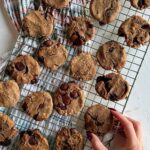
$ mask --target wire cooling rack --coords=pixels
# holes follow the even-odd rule
[[[63,67],[59,68],[56,72],[52,72],[42,66],[41,67],[41,74],[38,83],[34,85],[25,85],[21,87],[21,97],[19,102],[15,108],[8,109],[4,108],[0,108],[0,111],[5,113],[9,115],[16,123],[16,127],[20,130],[34,129],[36,128],[40,129],[42,133],[46,136],[49,142],[51,149],[55,149],[54,148],[55,137],[58,130],[64,126],[73,127],[77,128],[85,137],[84,123],[84,114],[88,107],[95,104],[99,103],[105,106],[114,108],[123,113],[128,100],[130,96],[130,93],[128,98],[121,101],[115,102],[103,100],[96,92],[95,89],[96,78],[100,75],[104,75],[113,71],[107,71],[98,66],[97,67],[97,72],[95,77],[92,81],[82,82],[77,81],[84,91],[85,91],[86,99],[85,105],[82,111],[77,115],[73,117],[65,117],[58,114],[57,112],[53,111],[53,113],[48,120],[40,122],[36,121],[31,118],[22,110],[21,106],[24,99],[27,95],[31,93],[36,91],[45,90],[50,91],[52,94],[61,83],[70,81],[74,80],[69,76],[69,67],[70,61],[75,54],[80,50],[81,51],[89,52],[95,57],[96,52],[100,45],[110,40],[114,40],[117,41],[125,47],[127,54],[127,61],[126,66],[122,69],[121,73],[131,86],[131,92],[139,71],[147,51],[150,46],[149,44],[143,46],[137,49],[127,47],[125,41],[124,43],[124,38],[117,36],[118,29],[122,22],[129,17],[133,15],[139,15],[143,17],[148,21],[150,20],[150,9],[146,9],[141,11],[131,7],[130,2],[126,0],[121,0],[122,8],[121,12],[118,17],[114,22],[104,26],[100,26],[90,15],[89,9],[89,5],[90,1],[86,0],[72,0],[69,7],[62,10],[52,10],[50,7],[47,11],[51,12],[54,16],[56,21],[55,26],[54,32],[51,38],[60,41],[60,43],[64,44],[68,50],[69,54],[67,61]],[[97,30],[96,35],[94,38],[79,49],[72,49],[67,42],[65,30],[65,25],[69,20],[70,16],[85,16],[91,18],[93,23]],[[34,57],[42,40],[40,38],[39,40],[27,37],[21,32],[17,40],[15,47],[12,52],[9,56],[9,60],[6,64],[13,59],[20,54],[29,54]],[[1,70],[0,76],[2,80],[6,80],[10,78],[5,74],[5,66]],[[90,150],[92,145],[88,142],[85,138],[84,150]],[[104,143],[109,147],[110,143],[110,138],[102,138]],[[8,148],[0,147],[0,149],[11,149],[15,150],[14,145],[12,145]],[[32,2],[28,12],[35,8]]]

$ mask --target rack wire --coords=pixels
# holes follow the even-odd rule
[[[56,88],[62,83],[74,80],[69,75],[69,67],[71,59],[75,55],[80,51],[90,52],[94,57],[100,45],[110,40],[114,40],[118,42],[125,47],[127,54],[127,61],[126,66],[122,69],[121,73],[124,77],[129,83],[131,87],[131,92],[135,82],[143,61],[147,52],[150,47],[149,43],[137,49],[127,47],[125,41],[124,43],[124,38],[117,36],[118,29],[122,22],[129,17],[133,15],[139,15],[143,17],[148,21],[150,20],[150,9],[146,9],[141,11],[133,8],[128,0],[121,0],[122,8],[121,12],[117,18],[114,22],[104,26],[100,26],[90,15],[89,9],[89,5],[90,1],[86,0],[72,0],[69,7],[61,10],[53,10],[50,8],[47,10],[53,14],[56,20],[54,32],[51,38],[60,41],[68,49],[69,55],[66,63],[60,68],[57,71],[53,72],[41,66],[41,74],[39,80],[37,84],[33,85],[28,84],[21,87],[21,97],[19,102],[15,108],[8,109],[4,108],[0,108],[0,111],[10,116],[16,123],[16,127],[20,130],[34,129],[36,128],[40,129],[42,133],[46,136],[49,142],[51,149],[55,149],[54,148],[55,137],[58,130],[65,126],[77,128],[85,137],[84,121],[84,114],[88,107],[95,104],[99,103],[105,106],[114,108],[123,113],[129,99],[130,95],[125,100],[115,102],[107,101],[103,99],[96,93],[95,88],[96,79],[98,76],[106,74],[115,70],[107,71],[98,66],[96,75],[94,79],[86,82],[76,81],[83,89],[85,91],[86,99],[85,105],[82,111],[78,115],[71,117],[66,117],[59,115],[55,110],[48,120],[40,122],[36,121],[31,118],[22,110],[21,106],[24,99],[27,95],[33,92],[42,90],[46,90],[51,92],[51,93],[55,92]],[[67,42],[65,30],[65,26],[68,21],[70,16],[85,16],[91,18],[93,23],[97,30],[96,35],[94,38],[79,49],[73,49]],[[9,60],[6,64],[1,70],[0,76],[2,80],[6,80],[10,78],[5,74],[5,69],[8,63],[18,55],[21,54],[25,55],[26,54],[32,55],[34,57],[42,39],[35,39],[25,36],[21,31],[16,43],[15,47],[12,52],[9,56]],[[88,142],[85,138],[84,150],[90,150],[92,145]],[[103,137],[103,142],[109,147],[111,139],[107,140]],[[32,1],[28,13],[35,8]],[[0,147],[0,149],[8,149],[4,147]],[[8,147],[11,149],[13,146]]]

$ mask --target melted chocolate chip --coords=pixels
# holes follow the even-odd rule
[[[44,63],[44,57],[42,56],[38,56],[38,61],[42,63]]]
[[[68,94],[64,94],[66,95],[63,95],[62,99],[64,104],[67,105],[69,105],[71,102],[71,100]]]
[[[57,107],[63,110],[66,110],[67,108],[65,104],[62,104],[58,103]]]
[[[43,45],[48,47],[52,45],[52,41],[50,40],[48,40],[44,42]]]
[[[144,4],[145,6],[145,0],[140,0],[138,1],[138,5],[141,9]]]
[[[99,76],[96,81],[97,83],[101,81],[106,82],[107,82],[112,79],[107,78],[104,76]]]
[[[13,71],[14,71],[14,67],[10,65],[8,66],[7,66],[6,70],[6,74],[11,75],[12,75]]]
[[[28,67],[26,65],[26,69],[25,73],[28,73]]]
[[[141,27],[141,28],[146,30],[150,30],[150,25],[148,24],[146,24]]]
[[[23,103],[22,107],[25,112],[27,109],[27,104],[25,103]]]
[[[113,47],[112,47],[110,49],[109,47],[109,52],[113,53],[112,52],[116,49]]]
[[[133,43],[136,44],[140,44],[136,36],[133,40]]]
[[[19,71],[23,71],[26,67],[22,62],[17,62],[15,65],[16,69]]]
[[[72,36],[70,40],[72,43],[73,41],[73,45],[78,46],[80,46],[84,44],[85,42],[84,38],[80,36],[81,35],[77,32],[75,32]]]
[[[63,83],[60,87],[60,89],[66,91],[68,88],[68,84],[67,83]]]
[[[89,21],[87,24],[87,28],[93,28],[93,23],[92,25]]]
[[[33,80],[31,80],[31,84],[36,84],[38,81],[38,77],[39,76],[35,75]]]
[[[9,146],[11,143],[11,139],[5,139],[5,141],[0,141],[0,145],[5,146]]]
[[[35,114],[33,117],[33,119],[37,120],[38,114]]]
[[[118,99],[116,95],[115,94],[111,94],[109,98],[111,98],[109,99],[114,101]]]
[[[70,93],[71,98],[76,99],[80,96],[79,95],[78,91],[75,90]]]
[[[29,144],[32,145],[37,145],[38,143],[38,138],[36,136],[32,135],[31,135],[29,140]]]
[[[75,128],[71,128],[70,130],[71,134],[76,134],[78,132]]]

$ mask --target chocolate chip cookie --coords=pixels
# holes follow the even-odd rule
[[[31,94],[26,97],[24,102],[22,106],[24,110],[25,111],[26,111],[28,115],[34,118],[35,120],[40,121],[48,119],[48,117],[52,114],[53,106],[52,99],[51,95],[47,92],[43,91],[38,91],[40,92],[35,92]]]
[[[6,115],[0,112],[0,145],[5,146],[7,146],[11,144],[11,140],[17,136],[18,131],[15,127],[15,123]]]
[[[90,19],[83,17],[74,17],[70,23],[67,28],[67,31],[68,39],[70,43],[73,47],[78,47],[83,45],[88,41],[90,40],[95,36],[96,30],[92,23],[91,23]]]
[[[128,82],[124,79],[123,78],[120,74],[112,73],[102,76],[99,76],[97,79],[96,83],[95,88],[98,94],[103,98],[107,100],[117,101],[125,98],[128,96],[130,89]]]
[[[113,116],[110,111],[110,110],[99,104],[95,104],[97,105],[94,105],[88,108],[86,112],[84,117],[85,121],[85,129],[90,132],[94,133],[98,135],[104,134],[108,132],[112,129],[113,123]]]
[[[56,91],[54,95],[54,102],[53,100],[54,106],[55,108],[58,113],[62,115],[69,116],[67,115],[72,115],[76,114],[83,108],[85,100],[84,95],[83,89],[82,91],[81,89],[77,84],[73,82],[68,82],[70,83],[63,83]]]
[[[56,41],[48,40],[49,41],[45,41],[40,48],[38,52],[38,60],[42,63],[44,63],[45,67],[46,67],[53,71],[58,69],[60,66],[64,64],[66,60],[68,55],[68,51],[67,50],[63,45]]]
[[[49,150],[49,145],[47,139],[42,135],[38,129],[34,129],[36,130],[31,130],[25,131],[20,133],[20,139],[19,150]]]
[[[131,1],[131,5],[136,8],[141,10],[142,9],[149,8],[150,6],[150,0],[129,0]]]
[[[56,139],[56,150],[83,150],[84,139],[83,138],[82,134],[78,131],[76,129],[72,128],[63,127],[57,134]]]
[[[17,103],[19,101],[20,95],[20,91],[17,83],[13,80],[8,80],[6,81],[0,81],[0,107],[9,107],[7,108],[12,107],[14,107]]]
[[[126,42],[129,47],[138,48],[142,45],[143,45],[148,42],[150,41],[150,25],[146,20],[139,16],[133,16],[129,18],[122,23],[119,29],[118,34],[120,36],[126,37],[125,38]]]
[[[28,55],[19,55],[18,57],[11,61],[11,62],[7,67],[7,74],[8,74],[19,84],[27,84],[29,83],[34,84],[38,82],[38,78],[40,74],[40,67],[38,63],[32,56]]]
[[[44,3],[49,6],[53,8],[60,9],[67,7],[69,4],[69,0],[43,0]]]
[[[70,72],[73,78],[75,78],[77,80],[81,80],[85,81],[92,80],[94,77],[96,73],[96,63],[92,56],[88,53],[83,53],[83,52],[73,58],[71,62],[70,68]]]
[[[27,35],[31,36],[32,37],[46,37],[52,34],[54,26],[54,19],[52,15],[51,17],[51,15],[47,13],[48,14],[44,14],[44,12],[40,11],[33,11],[28,14],[28,15],[24,17],[23,24],[23,29]]]
[[[124,67],[126,62],[126,52],[123,46],[121,46],[118,42],[112,41],[108,41],[110,42],[107,42],[101,46],[97,52],[97,58],[98,62],[104,69],[109,70],[114,69],[118,71]]]
[[[121,5],[120,0],[91,0],[90,6],[90,10],[91,14],[95,19],[99,21],[100,25],[103,25],[113,22],[117,17],[120,12],[121,8]]]

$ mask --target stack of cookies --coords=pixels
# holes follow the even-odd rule
[[[75,81],[71,81],[66,83],[62,83],[56,90],[53,96],[47,91],[41,91],[33,92],[24,99],[22,106],[23,110],[32,118],[37,121],[43,121],[48,119],[53,113],[53,107],[60,115],[67,116],[73,116],[79,113],[84,106],[85,100],[85,95],[83,90],[76,81],[84,81],[94,80],[95,76],[96,76],[97,64],[104,69],[114,71],[111,73],[97,77],[95,87],[95,89],[99,96],[105,100],[118,101],[127,97],[129,93],[130,89],[128,82],[124,79],[120,73],[121,69],[125,67],[127,56],[125,48],[116,41],[108,41],[99,47],[96,54],[96,59],[89,53],[82,52],[73,57],[70,63],[70,75]],[[47,38],[53,34],[55,23],[54,16],[46,11],[35,10],[31,12],[24,17],[22,29],[26,35],[35,38],[41,38],[46,39],[41,43],[35,58],[29,55],[19,55],[7,65],[6,73],[13,79],[5,81],[0,81],[0,107],[12,108],[16,106],[20,98],[20,90],[19,86],[25,84],[37,84],[40,74],[40,65],[42,65],[51,71],[56,71],[66,63],[68,56],[68,51],[63,44],[55,40],[49,39]],[[132,16],[124,21],[119,28],[118,35],[124,37],[128,46],[134,48],[138,48],[142,45],[150,41],[150,25],[146,20],[139,16]],[[84,45],[89,41],[92,40],[96,33],[96,29],[89,18],[80,16],[81,17],[72,17],[69,24],[67,25],[66,32],[69,45],[75,48],[79,48]],[[90,132],[94,133],[98,135],[105,134],[113,128],[114,119],[109,109],[99,104],[97,104],[88,108],[84,116],[85,124],[85,129]],[[114,21],[121,11],[121,5],[120,0],[91,0],[90,7],[91,16],[98,21],[100,25],[108,24]],[[56,142],[55,144],[56,150],[83,150],[84,138],[80,132],[73,128],[64,127],[56,134]],[[50,147],[47,140],[38,129],[32,130],[28,130],[20,133],[20,139],[19,150],[35,149],[42,150],[48,150]],[[0,112],[0,145],[7,146],[11,143],[11,140],[17,136],[18,131],[15,127],[15,123],[6,115]],[[61,9],[69,6],[69,0],[43,0],[44,6],[53,8],[54,9]],[[145,1],[131,0],[132,6],[138,9],[142,9],[150,7],[150,0]]]

